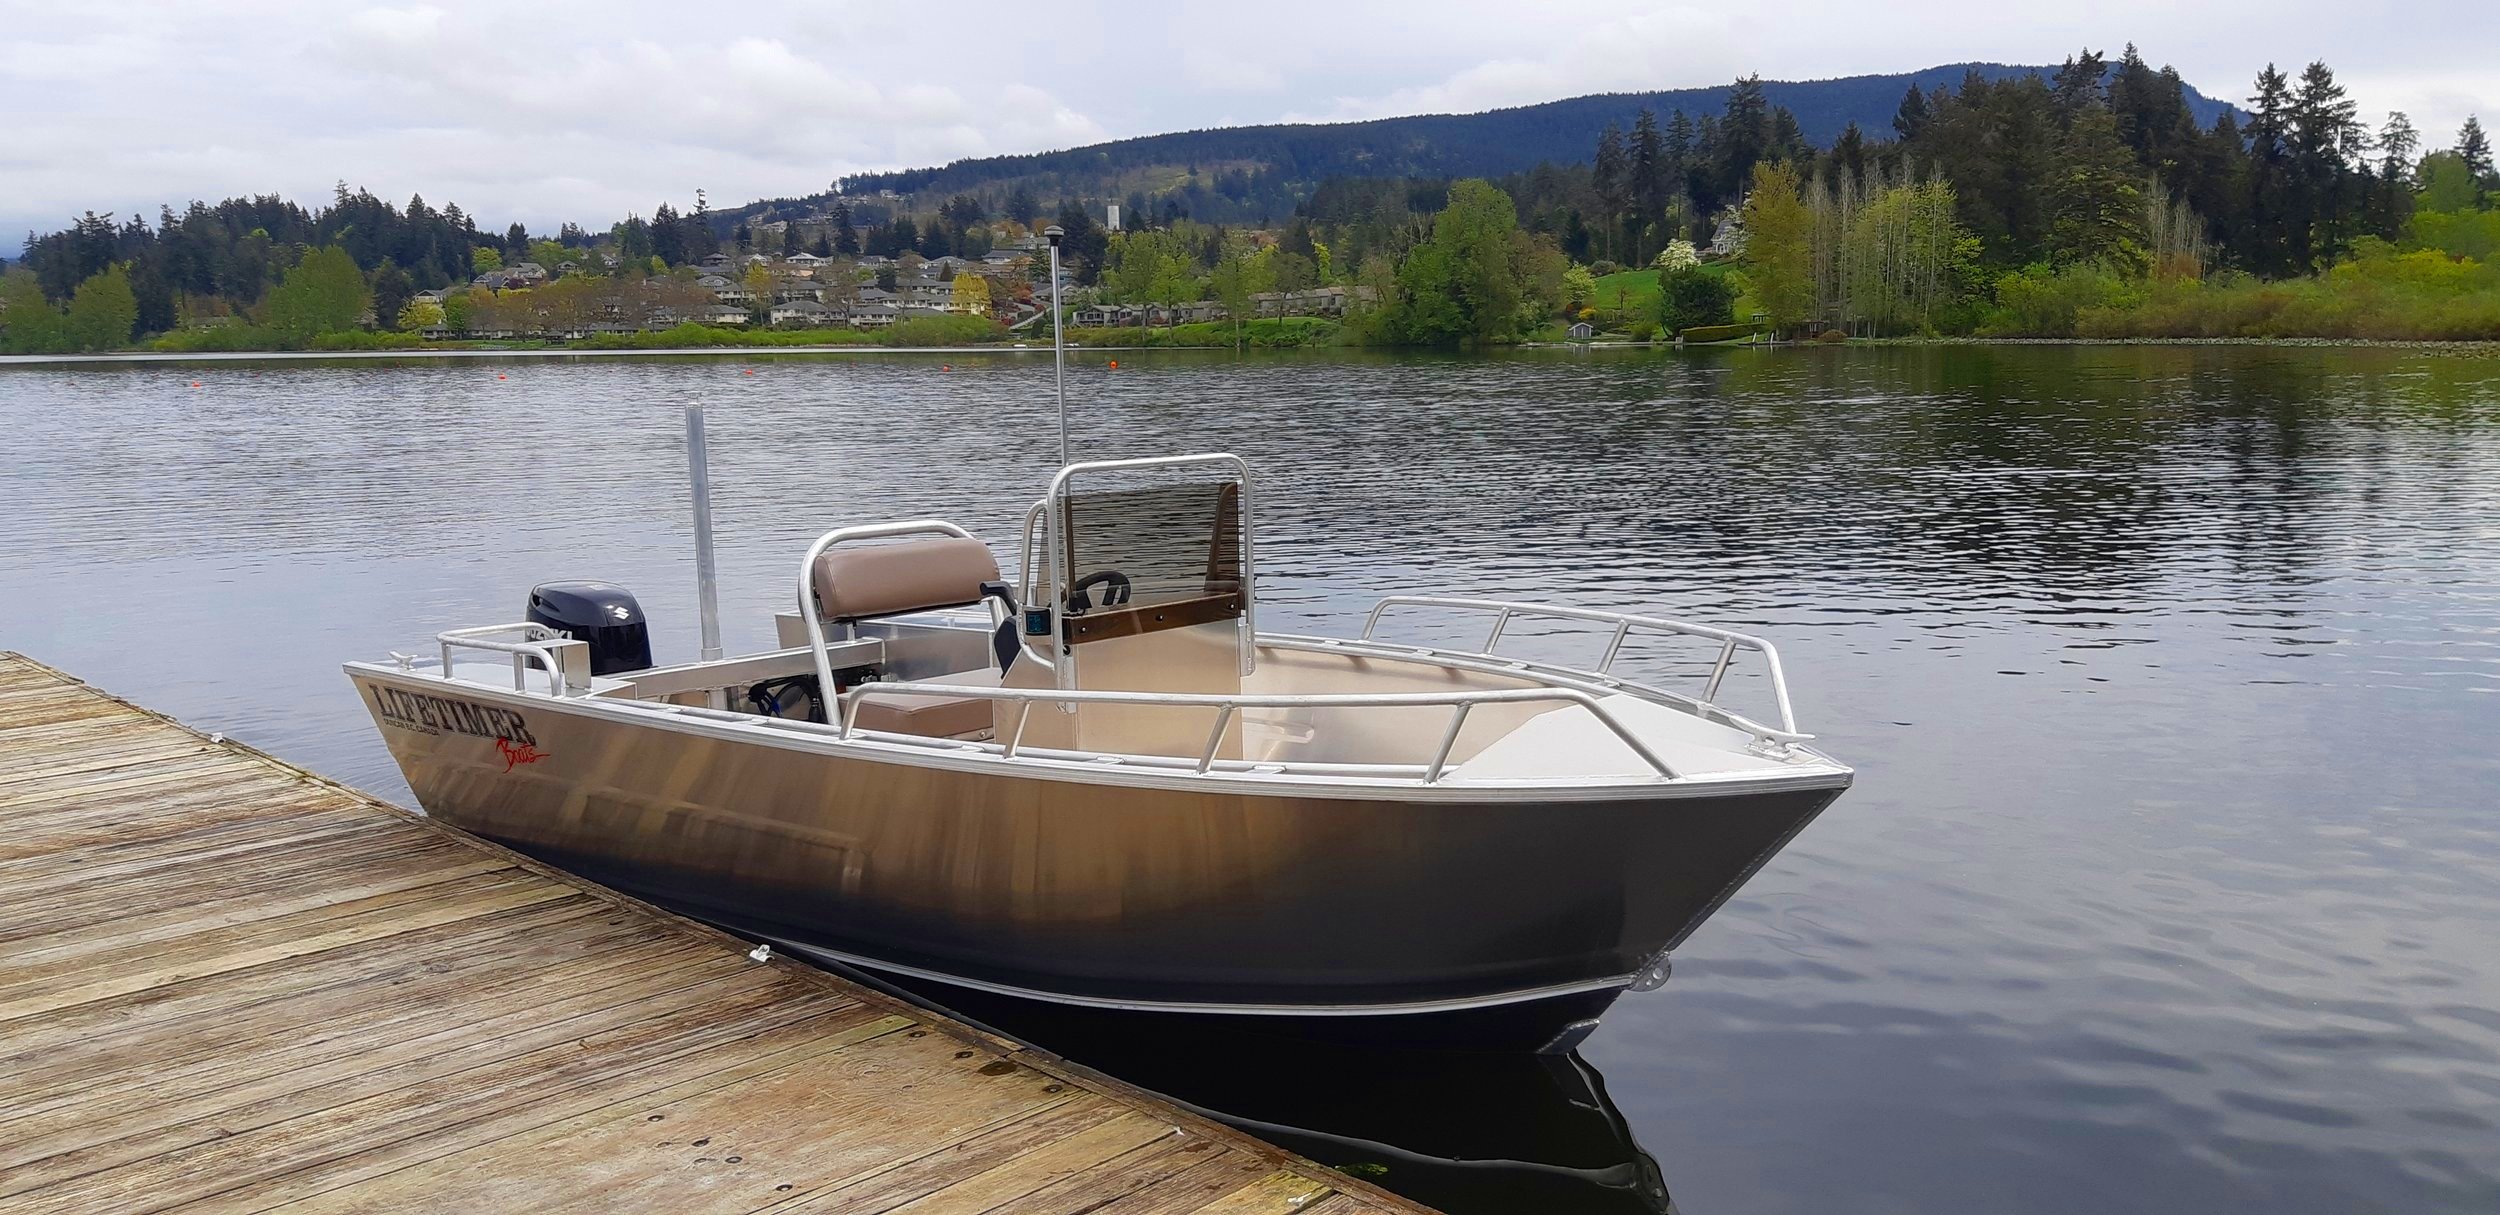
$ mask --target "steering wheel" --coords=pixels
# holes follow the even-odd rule
[[[1086,576],[1078,581],[1071,589],[1068,601],[1068,611],[1073,614],[1090,610],[1094,605],[1088,591],[1095,586],[1106,586],[1102,607],[1116,607],[1130,602],[1133,592],[1131,580],[1127,575],[1115,570],[1104,570]]]

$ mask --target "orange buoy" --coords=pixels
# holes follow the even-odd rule
[[[508,379],[507,375],[499,372],[497,377],[499,381]]]
[[[193,388],[200,388],[202,385],[200,381],[195,380],[191,382],[190,386]]]
[[[1118,361],[1115,359],[1109,361],[1109,369],[1117,369],[1119,365]]]
[[[951,372],[951,364],[945,364],[941,367],[942,371],[947,371]]]

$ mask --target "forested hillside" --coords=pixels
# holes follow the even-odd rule
[[[1285,217],[1320,181],[1341,177],[1498,177],[1549,163],[1586,163],[1604,127],[1630,124],[1643,109],[1663,120],[1679,111],[1694,121],[1724,111],[1734,84],[1676,90],[1600,94],[1473,114],[1415,116],[1335,124],[1277,124],[1163,134],[1047,153],[960,161],[944,167],[852,176],[840,184],[852,194],[888,190],[936,199],[968,193],[1001,210],[1018,191],[1039,199],[1084,198],[1118,201],[1135,192],[1159,210],[1167,197],[1177,213],[1210,222],[1258,222]],[[2053,73],[2055,68],[1965,62],[1910,72],[1810,81],[1759,81],[1766,104],[1794,118],[1793,136],[1815,146],[1830,146],[1853,123],[1869,132],[1886,131],[1904,92],[1957,88],[1970,76],[1993,80]],[[2185,86],[2183,92],[2197,122],[2208,124],[2230,107]],[[777,207],[805,206],[821,199],[777,200]]]

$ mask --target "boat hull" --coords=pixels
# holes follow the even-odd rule
[[[1678,943],[1841,790],[1839,784],[1730,793],[1458,800],[1271,792],[1208,779],[1180,789],[1032,776],[1027,765],[932,767],[830,752],[814,737],[760,740],[560,701],[351,667],[351,674],[422,807],[447,822],[670,908],[836,960],[1013,996],[1106,1007],[1236,1016],[1437,1018],[1462,1039],[1479,1023],[1506,1025],[1503,1045],[1537,1045],[1601,1010],[1654,957]],[[1462,1015],[1517,1006],[1492,1019]]]

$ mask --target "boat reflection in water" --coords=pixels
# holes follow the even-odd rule
[[[1675,1211],[1656,1162],[1639,1146],[1598,1071],[1576,1054],[1418,1050],[1221,1026],[1197,1019],[1051,1005],[926,982],[889,989],[1160,1093],[1239,1129],[1453,1215],[1535,1212],[1545,1215],[1671,1215]]]

